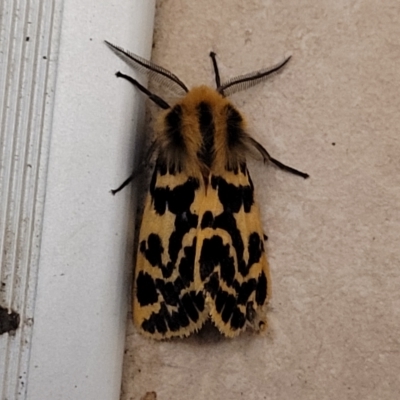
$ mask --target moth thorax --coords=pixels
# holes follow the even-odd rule
[[[216,91],[206,86],[202,86],[191,89],[186,96],[163,115],[160,151],[165,153],[164,157],[170,162],[186,166],[198,164],[204,177],[211,168],[234,170],[240,168],[241,164],[245,162],[246,143],[245,123],[241,113],[233,106],[231,102]]]

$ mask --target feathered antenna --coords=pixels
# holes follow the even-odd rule
[[[180,80],[177,76],[166,69],[151,62],[145,59],[107,41],[105,42],[115,53],[132,67],[142,73],[146,74],[149,78],[154,80],[170,88],[176,88],[176,84],[182,90],[186,93],[189,91],[185,84]]]
[[[282,62],[272,68],[264,69],[254,72],[238,76],[231,79],[219,86],[217,89],[218,92],[226,96],[231,95],[239,91],[247,89],[260,83],[267,79],[268,76],[284,67],[290,60],[291,55]]]

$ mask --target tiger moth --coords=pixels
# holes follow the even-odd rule
[[[139,331],[147,337],[162,339],[187,336],[198,331],[209,318],[222,334],[228,337],[234,337],[247,328],[257,332],[266,330],[265,308],[271,295],[270,274],[264,243],[264,237],[259,208],[254,198],[254,187],[246,163],[246,154],[255,149],[267,161],[288,172],[307,178],[307,174],[290,167],[271,157],[265,148],[248,134],[244,117],[227,97],[264,81],[268,76],[284,67],[291,57],[274,67],[239,76],[221,83],[215,52],[210,53],[215,75],[216,89],[201,85],[190,90],[178,77],[166,69],[106,41],[107,45],[133,68],[164,85],[181,92],[181,98],[172,106],[135,80],[119,71],[116,75],[129,81],[162,109],[156,130],[156,135],[146,157],[145,164],[155,158],[155,165],[144,209],[139,236],[133,287],[133,320]],[[118,192],[133,179],[135,173],[112,193]]]

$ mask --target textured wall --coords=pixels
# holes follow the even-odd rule
[[[246,334],[235,340],[222,339],[212,328],[184,340],[162,343],[152,342],[137,335],[129,323],[122,399],[140,399],[147,392],[156,391],[158,400],[181,399],[364,399],[396,399],[400,389],[399,333],[400,329],[400,247],[398,243],[400,228],[400,112],[400,30],[398,1],[377,2],[373,0],[335,1],[290,0],[282,2],[256,0],[204,1],[165,0],[158,3],[153,60],[173,71],[188,85],[214,82],[208,52],[217,51],[224,79],[281,61],[285,55],[292,54],[293,58],[283,72],[264,84],[233,96],[233,101],[247,115],[252,135],[267,147],[274,157],[311,175],[307,181],[254,161],[249,165],[257,188],[268,239],[267,246],[272,273],[273,297],[268,315],[270,328],[267,337],[256,337]]]

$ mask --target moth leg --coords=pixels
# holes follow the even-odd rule
[[[137,169],[133,171],[131,175],[118,187],[115,189],[110,190],[110,192],[114,195],[123,189],[131,183],[137,176],[143,172],[145,168],[150,162],[152,156],[157,146],[156,141],[153,141],[146,153],[145,159],[143,160]]]
[[[154,103],[163,109],[169,109],[170,105],[160,97],[156,95],[151,92],[137,81],[133,78],[118,71],[115,75],[119,78],[121,78],[125,79],[131,83],[136,87],[142,92],[147,95],[149,99],[153,101]]]
[[[276,166],[285,171],[302,177],[305,179],[309,178],[309,174],[300,171],[296,169],[286,165],[272,157],[268,152],[262,145],[252,138],[250,138],[252,144],[260,153],[263,157],[264,161],[268,160],[275,164]]]
[[[120,191],[128,185],[134,178],[137,174],[135,170],[118,188],[110,190],[111,194],[114,195]]]

